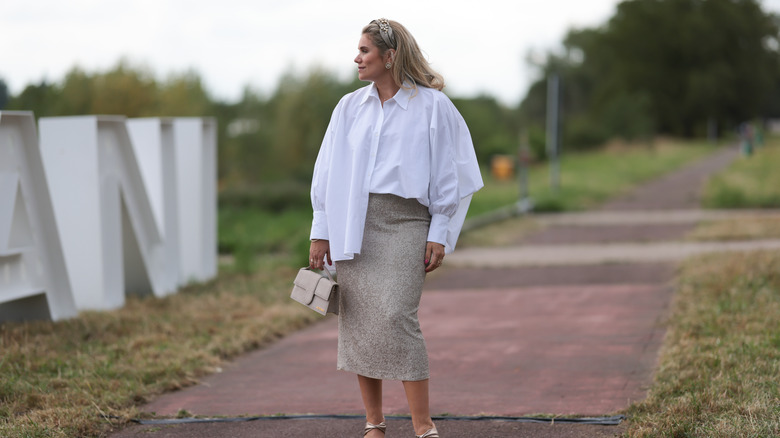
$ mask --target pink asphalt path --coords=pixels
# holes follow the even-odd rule
[[[663,333],[660,318],[668,304],[672,289],[663,285],[625,285],[552,286],[479,290],[426,290],[421,304],[420,319],[428,346],[431,365],[431,408],[433,414],[483,415],[572,414],[598,416],[615,412],[644,397],[644,387],[649,381]],[[314,413],[319,414],[361,414],[362,408],[355,375],[335,370],[337,325],[334,317],[326,319],[267,348],[252,353],[225,367],[224,372],[206,378],[200,385],[162,396],[143,408],[158,415],[174,415],[181,409],[202,416],[228,416]],[[409,414],[400,382],[385,382],[385,406],[387,414]]]
[[[673,293],[674,262],[619,263],[577,265],[446,268],[427,280],[419,314],[431,361],[431,409],[433,414],[526,416],[540,414],[601,416],[617,413],[646,395],[664,332],[663,322]],[[361,414],[363,409],[354,375],[336,370],[336,319],[329,317],[264,349],[246,355],[223,367],[223,372],[205,378],[199,385],[163,395],[141,409],[169,417],[182,409],[199,416],[248,416],[282,414]],[[328,419],[324,420],[272,420],[236,423],[207,423],[166,426],[153,425],[129,427],[112,434],[112,438],[247,437],[330,437],[359,436],[363,420]],[[698,192],[705,177],[727,165],[738,153],[733,149],[725,149],[690,166],[645,185],[604,206],[605,211],[689,209],[696,213]],[[497,421],[438,421],[443,438],[490,437],[576,438],[618,436],[626,430],[625,424],[616,426],[517,423]],[[678,238],[688,226],[647,228],[652,215],[642,214],[644,227],[617,227],[613,224],[591,224],[587,227],[556,225],[534,236],[533,244],[564,245],[576,242],[633,242]],[[399,382],[385,383],[385,414],[409,414]],[[388,436],[412,436],[408,419],[389,418]]]

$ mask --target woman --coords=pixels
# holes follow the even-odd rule
[[[314,215],[311,233],[310,268],[323,269],[335,261],[340,289],[338,368],[357,374],[366,413],[365,437],[383,437],[386,427],[382,410],[382,380],[402,380],[417,437],[435,438],[439,436],[430,416],[428,396],[428,358],[417,315],[425,275],[441,266],[445,254],[453,250],[472,195],[483,185],[469,132],[462,118],[450,101],[441,91],[444,85],[442,77],[430,68],[413,37],[401,24],[385,19],[373,20],[363,29],[356,59],[359,79],[373,83],[344,96],[334,110],[315,165],[311,192]]]

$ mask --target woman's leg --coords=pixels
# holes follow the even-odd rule
[[[411,413],[414,430],[416,435],[421,435],[434,427],[430,414],[429,405],[429,379],[418,381],[404,381],[403,383]]]
[[[385,420],[382,411],[382,380],[366,377],[358,374],[358,379],[362,398],[366,411],[366,421],[375,425],[377,425]],[[377,430],[373,430],[365,437],[381,437],[385,434]]]

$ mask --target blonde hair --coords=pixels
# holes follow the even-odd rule
[[[383,55],[390,49],[395,49],[395,54],[392,61],[391,74],[397,86],[409,89],[415,89],[419,85],[441,91],[445,85],[442,75],[432,69],[422,53],[415,39],[405,27],[396,21],[383,19],[372,20],[361,32],[368,35]],[[390,29],[381,29],[388,24]],[[405,86],[405,83],[411,83],[411,86]]]

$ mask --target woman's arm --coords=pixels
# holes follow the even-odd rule
[[[320,147],[314,167],[310,194],[313,211],[313,217],[310,235],[311,240],[329,240],[328,225],[328,220],[326,210],[326,198],[329,176],[331,165],[331,157],[333,153],[335,132],[337,128],[339,116],[343,105],[343,98],[334,109]]]
[[[449,99],[443,95],[434,105],[430,129],[430,153],[431,171],[429,187],[430,211],[432,218],[428,241],[443,244],[446,254],[454,250],[472,194],[481,188],[483,184],[470,134],[465,122]]]
[[[332,259],[331,261],[329,242],[328,240],[317,239],[312,241],[310,245],[309,268],[321,270],[326,268],[324,264],[327,257],[327,264],[332,266]]]

